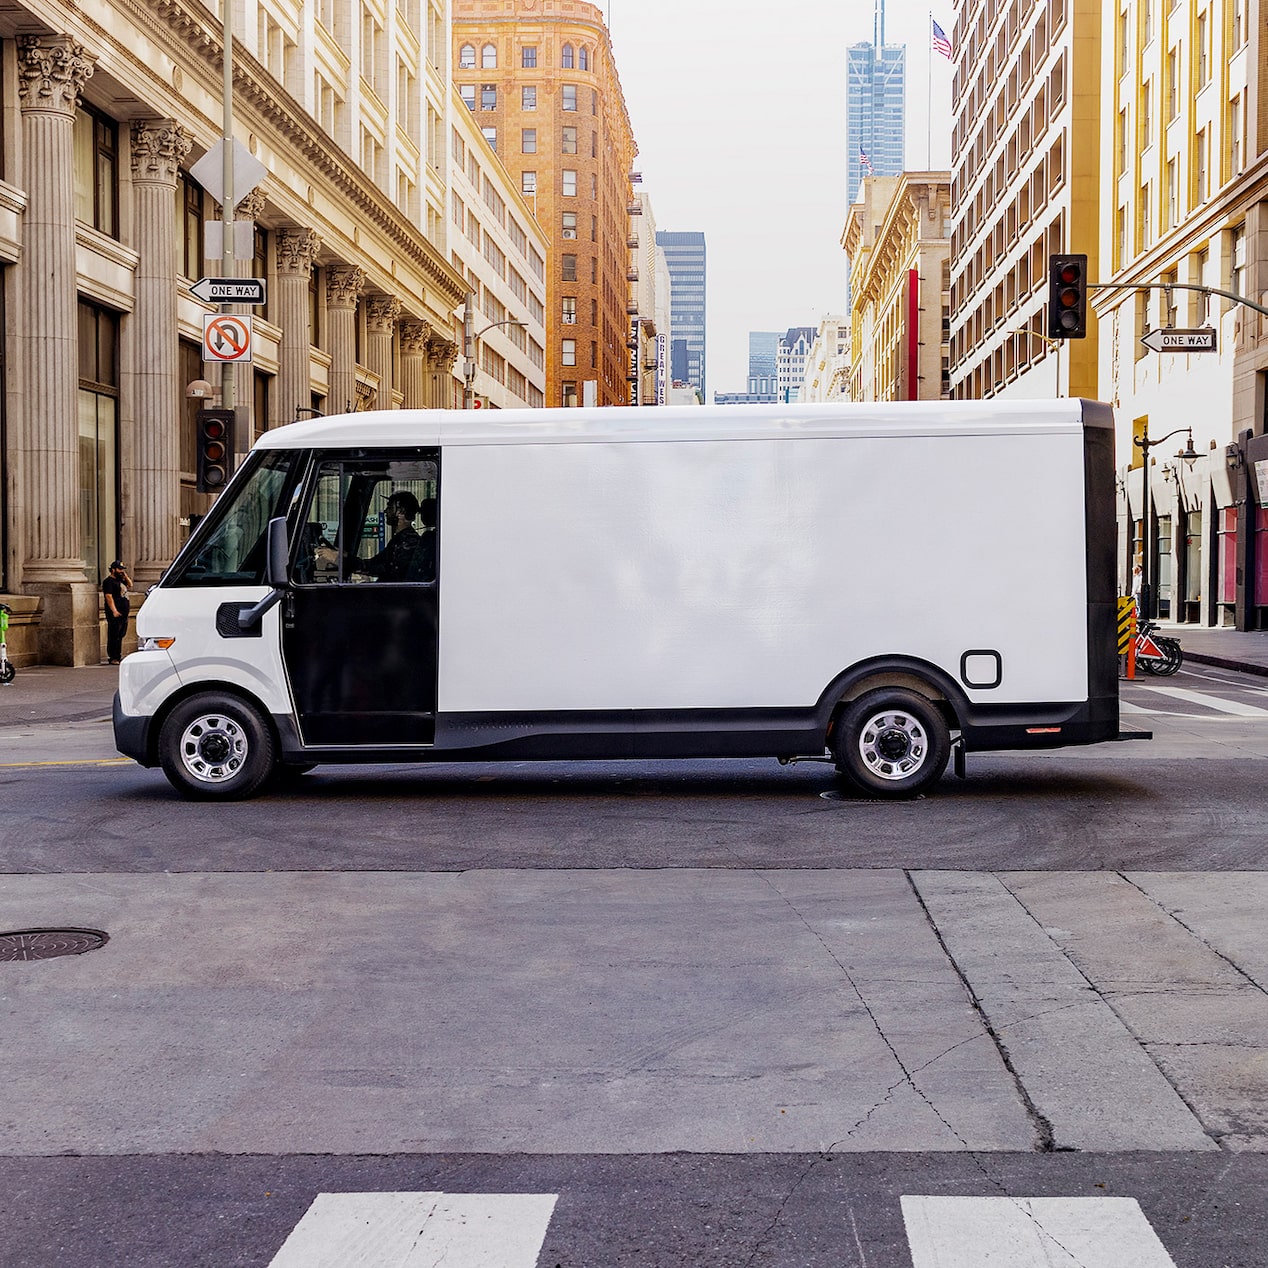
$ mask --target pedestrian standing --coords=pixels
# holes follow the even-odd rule
[[[130,610],[129,589],[132,583],[122,562],[117,559],[111,563],[108,576],[101,582],[105,599],[107,634],[107,657],[110,664],[118,665],[122,658],[122,644],[127,631]]]

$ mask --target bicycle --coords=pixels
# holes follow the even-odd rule
[[[1183,650],[1178,639],[1157,633],[1158,625],[1147,619],[1140,619],[1137,626],[1135,654],[1136,662],[1144,672],[1156,676],[1171,676],[1177,673],[1183,664]]]
[[[11,610],[7,605],[0,604],[0,686],[10,684],[16,676],[16,668],[8,658],[7,651],[7,632]]]

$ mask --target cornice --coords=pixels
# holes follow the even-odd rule
[[[466,295],[466,286],[417,227],[384,199],[357,168],[310,119],[300,104],[275,82],[239,41],[234,41],[234,102],[254,130],[272,133],[301,162],[325,179],[366,222],[388,236],[403,262],[407,262],[454,307]],[[196,13],[184,0],[113,0],[115,9],[148,31],[153,39],[167,46],[177,64],[192,56],[219,88],[223,73],[221,28],[204,9]],[[92,29],[103,43],[118,44],[118,33],[102,28],[80,12],[76,21]]]

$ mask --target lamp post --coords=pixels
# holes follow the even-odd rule
[[[1152,509],[1149,455],[1151,449],[1182,432],[1187,434],[1186,448],[1175,455],[1189,465],[1190,469],[1200,455],[1193,449],[1191,427],[1177,428],[1156,440],[1151,440],[1147,434],[1134,438],[1133,443],[1142,449],[1143,504],[1140,608],[1142,616],[1149,620],[1156,616],[1151,571],[1151,541],[1150,522]]]
[[[465,384],[463,405],[464,409],[472,408],[474,399],[474,384],[477,372],[476,353],[479,339],[489,330],[504,326],[516,326],[527,329],[528,323],[522,320],[512,319],[489,323],[478,331],[473,330],[475,314],[474,297],[469,291],[463,313],[464,337],[464,380]]]

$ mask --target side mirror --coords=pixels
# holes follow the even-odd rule
[[[289,548],[285,518],[278,517],[268,521],[266,544],[266,582],[275,589],[285,588],[288,564]]]
[[[239,628],[246,630],[257,624],[267,612],[281,600],[286,591],[289,548],[285,518],[279,517],[268,521],[266,532],[265,582],[271,587],[270,593],[253,606],[240,610],[238,618]]]

